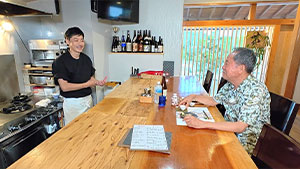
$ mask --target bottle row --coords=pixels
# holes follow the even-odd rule
[[[143,35],[141,30],[138,31],[134,30],[134,35],[132,39],[131,39],[130,35],[130,31],[128,29],[127,33],[127,37],[125,41],[125,35],[122,35],[121,39],[120,41],[119,36],[113,36],[112,46],[111,51],[114,52],[131,52],[156,53],[162,53],[163,51],[163,41],[161,37],[160,35],[158,40],[157,42],[155,36],[151,36],[151,31],[149,30],[143,30]]]

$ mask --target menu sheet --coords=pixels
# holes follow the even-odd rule
[[[212,116],[208,109],[206,108],[208,107],[188,107],[186,112],[188,113],[186,114],[190,114],[194,116],[203,121],[215,122],[213,121],[215,121]],[[181,118],[180,114],[184,111],[176,111],[176,124],[179,125],[183,126],[187,126],[186,122]]]
[[[168,150],[168,148],[165,134],[164,127],[161,125],[134,125],[133,130],[131,143],[130,148],[132,150],[147,150],[160,151],[164,151]]]

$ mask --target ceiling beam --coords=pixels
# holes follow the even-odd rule
[[[233,18],[233,19],[237,17],[238,16],[240,12],[243,7],[241,6],[240,6]]]
[[[215,12],[216,8],[217,7],[214,7],[211,12],[209,16],[209,19],[211,19],[211,18]]]
[[[210,26],[235,25],[294,25],[295,21],[295,19],[258,19],[254,20],[218,20],[200,21],[183,21],[183,26],[189,27],[200,26]]]
[[[202,12],[202,8],[199,8],[198,17],[199,19],[200,17]]]
[[[269,5],[268,5],[264,11],[260,14],[258,18],[260,18],[268,12],[268,10],[273,6]]]
[[[287,6],[288,5],[285,5],[279,9],[273,14],[272,19],[274,17],[284,10]]]
[[[224,18],[227,13],[227,12],[229,8],[227,7],[226,7],[222,15],[222,18]]]
[[[290,12],[285,15],[285,18],[287,18],[287,16],[288,16],[295,12],[296,10],[297,12],[298,6],[297,6],[295,7],[294,8],[294,9],[290,11]]]
[[[184,4],[185,8],[187,6],[212,6],[227,5],[234,5],[245,4],[260,3],[281,3],[284,1],[246,1],[242,2],[218,2],[212,3],[214,2],[205,3],[189,4]],[[283,0],[285,1],[283,2],[288,4],[289,2],[293,3],[294,2],[300,2],[297,0]]]
[[[255,20],[256,16],[256,10],[257,4],[251,4],[251,7],[250,7],[248,20]]]

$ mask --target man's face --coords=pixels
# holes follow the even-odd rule
[[[72,36],[70,39],[66,39],[66,43],[69,45],[70,51],[78,53],[81,53],[83,51],[85,43],[84,44],[84,39],[82,35],[76,35]]]
[[[235,54],[236,53],[233,53],[229,54],[226,60],[224,65],[222,66],[223,72],[223,78],[229,81],[230,82],[241,75],[242,71],[242,66],[244,65],[239,65],[235,62],[233,58]]]

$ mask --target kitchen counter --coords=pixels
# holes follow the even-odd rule
[[[171,96],[175,91],[181,97],[194,93],[198,94],[202,94],[206,93],[199,81],[196,77],[176,77],[168,79],[168,99],[165,107],[158,107],[158,105],[153,103],[139,103],[139,96],[149,84],[153,88],[157,81],[156,80],[131,78],[111,92],[100,102],[88,111],[80,115],[63,128],[10,166],[9,168],[73,168],[134,168],[198,168],[257,168],[238,140],[234,133],[221,131],[203,129],[199,130],[183,126],[176,126],[175,107],[171,106]],[[163,125],[165,130],[172,133],[172,138],[170,150],[171,154],[167,154],[147,151],[132,151],[128,148],[120,147],[117,145],[124,135],[135,124],[142,124]],[[207,107],[216,121],[225,121],[216,107]]]

